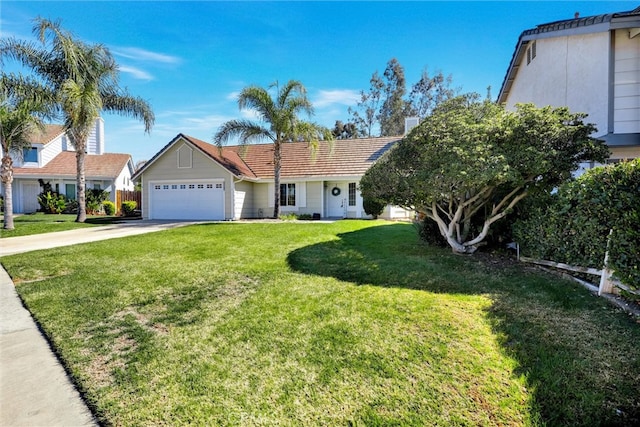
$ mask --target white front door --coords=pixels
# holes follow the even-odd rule
[[[346,218],[347,193],[347,187],[346,183],[329,183],[327,188],[328,210],[328,217],[335,218]]]
[[[40,185],[36,182],[21,182],[21,210],[18,212],[25,213],[31,213],[36,212],[39,208],[39,204],[37,198],[40,191]]]

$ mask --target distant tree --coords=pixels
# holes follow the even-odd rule
[[[406,93],[406,81],[403,68],[396,58],[392,58],[387,64],[386,68],[383,75],[385,79],[383,91],[384,99],[379,111],[378,118],[380,125],[380,136],[391,136],[402,135],[404,132],[404,120],[408,112],[408,102],[403,99]]]
[[[420,80],[413,85],[408,99],[410,116],[416,116],[422,119],[430,115],[434,108],[441,103],[456,96],[459,93],[459,89],[450,87],[452,86],[452,75],[444,76],[442,71],[438,71],[431,77],[426,68],[422,73]]]
[[[335,139],[353,139],[358,137],[358,132],[357,128],[355,124],[350,122],[344,124],[341,120],[337,120],[332,131],[332,134]]]
[[[506,111],[503,107],[490,102],[481,102],[476,94],[456,97],[442,103],[417,127],[366,172],[360,183],[363,198],[377,199],[392,204],[415,209],[436,223],[439,231],[456,253],[473,253],[482,244],[493,224],[508,214],[516,204],[531,192],[550,189],[567,180],[580,163],[586,161],[604,161],[609,153],[604,142],[588,137],[596,130],[593,125],[584,123],[585,114],[571,114],[567,108],[537,108],[531,104],[518,105],[515,112]],[[480,224],[474,229],[471,224]]]
[[[31,137],[44,130],[44,119],[52,117],[55,107],[55,99],[54,94],[41,84],[32,78],[11,74],[7,75],[3,74],[0,77],[0,140],[2,151],[2,155],[0,175],[3,186],[4,210],[3,229],[14,230],[12,185],[13,179],[13,160],[11,154],[22,156],[24,148],[31,148]]]
[[[232,120],[224,123],[214,137],[214,143],[221,147],[233,137],[238,137],[240,144],[245,145],[256,140],[268,139],[272,141],[274,145],[273,159],[274,169],[274,218],[278,218],[280,211],[280,177],[282,150],[283,143],[305,140],[312,144],[320,139],[331,140],[332,135],[330,130],[314,123],[301,120],[297,116],[301,113],[313,114],[313,107],[306,95],[306,88],[299,82],[291,79],[281,89],[276,82],[266,89],[258,86],[250,86],[243,89],[238,97],[238,104],[240,109],[250,108],[255,110],[263,123],[256,123],[246,120]],[[268,90],[276,88],[275,98],[271,96]]]
[[[78,39],[71,33],[61,28],[60,23],[39,18],[35,20],[33,31],[45,49],[30,43],[10,38],[2,41],[0,48],[0,58],[9,57],[17,60],[34,71],[57,96],[57,102],[65,122],[65,128],[69,141],[76,151],[78,212],[76,222],[86,221],[85,157],[88,138],[92,129],[102,110],[129,116],[142,120],[145,125],[145,131],[149,133],[154,121],[154,115],[149,104],[140,98],[131,96],[118,85],[118,66],[108,49],[100,44],[90,45]]]
[[[370,88],[368,92],[360,91],[360,100],[357,104],[355,109],[349,107],[348,112],[351,116],[356,127],[359,135],[364,135],[368,137],[372,136],[373,128],[378,121],[379,110],[382,95],[385,85],[376,70],[370,80]]]

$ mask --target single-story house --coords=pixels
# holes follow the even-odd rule
[[[49,124],[45,126],[45,132],[31,135],[31,147],[24,149],[22,155],[11,155],[14,161],[12,190],[14,213],[27,213],[36,212],[39,208],[37,197],[42,191],[41,183],[50,184],[53,191],[65,195],[70,199],[76,199],[76,152],[70,144],[62,125]],[[116,202],[116,190],[134,190],[134,182],[130,179],[135,169],[130,154],[104,153],[104,123],[102,119],[98,119],[88,141],[85,159],[86,189],[101,189],[109,192],[111,201]]]
[[[249,218],[264,218],[273,216],[274,191],[273,144],[218,147],[190,136],[179,134],[132,176],[142,187],[142,216],[146,219],[234,220]],[[358,186],[359,181],[367,169],[383,154],[399,141],[401,137],[384,137],[320,142],[314,154],[306,142],[282,143],[281,190],[281,214],[289,213],[314,215],[324,218],[366,218]],[[409,218],[410,213],[400,208],[386,208],[386,217]]]

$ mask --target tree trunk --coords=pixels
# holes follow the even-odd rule
[[[0,172],[4,190],[4,221],[3,228],[7,230],[13,230],[14,228],[13,212],[12,193],[13,169],[12,170],[13,163],[12,159],[7,150],[2,159],[1,171]]]
[[[85,144],[83,140],[80,144],[76,145],[77,182],[77,193],[78,211],[76,221],[82,223],[86,221],[86,193],[85,189],[86,185],[85,170]]]
[[[279,138],[274,142],[274,212],[273,216],[275,219],[279,218],[280,206],[280,180],[281,158],[281,144]]]

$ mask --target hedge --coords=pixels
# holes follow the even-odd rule
[[[591,169],[578,178],[560,187],[556,194],[546,196],[530,206],[527,218],[517,221],[514,225],[514,237],[521,247],[522,253],[532,257],[575,265],[597,268],[601,268],[607,248],[610,230],[613,230],[609,244],[609,266],[620,280],[636,290],[640,288],[640,158],[633,161]]]

